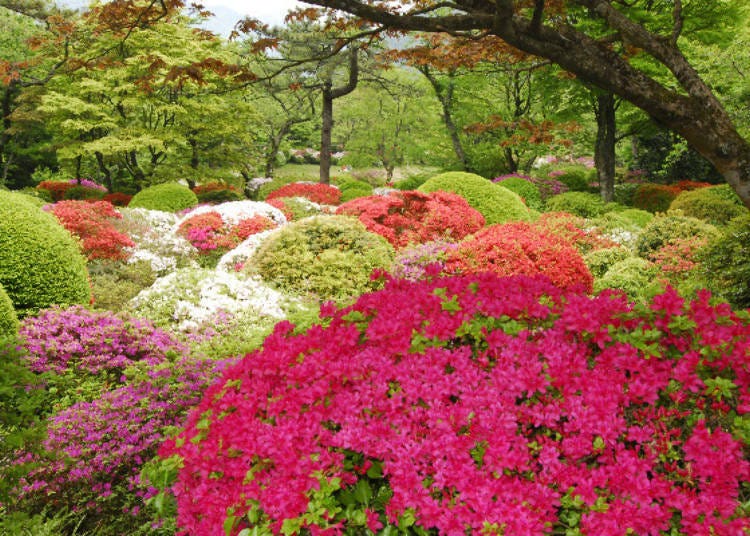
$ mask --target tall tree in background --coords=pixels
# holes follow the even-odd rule
[[[675,1],[651,11],[644,10],[654,2],[602,0],[536,1],[531,4],[509,0],[488,1],[456,0],[449,11],[441,10],[446,4],[437,1],[335,0],[305,0],[306,3],[340,10],[385,28],[407,31],[440,32],[471,36],[494,35],[521,51],[551,60],[566,70],[604,90],[619,96],[642,109],[656,121],[679,133],[720,171],[746,205],[750,208],[750,144],[738,131],[723,105],[680,48],[680,39],[684,30],[702,24],[718,11],[732,8],[727,2]],[[634,55],[646,55],[664,73],[670,73],[669,83],[631,62]],[[596,25],[586,26],[576,24],[580,20],[593,21]]]

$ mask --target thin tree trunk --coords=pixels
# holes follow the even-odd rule
[[[96,150],[95,155],[96,159],[99,169],[102,174],[104,180],[104,184],[109,191],[113,193],[113,183],[110,169],[109,169],[104,161],[104,157],[102,153]]]
[[[616,140],[615,135],[616,123],[614,94],[609,92],[597,95],[595,113],[597,124],[597,130],[595,146],[595,161],[601,196],[604,201],[609,202],[614,201],[615,159],[615,146]]]

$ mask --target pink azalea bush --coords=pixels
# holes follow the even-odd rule
[[[141,509],[150,492],[139,477],[142,465],[153,457],[170,427],[180,426],[187,410],[197,404],[203,390],[225,364],[189,355],[186,346],[145,320],[74,308],[45,310],[39,317],[25,319],[20,331],[29,366],[59,396],[52,407],[39,443],[18,454],[15,465],[24,465],[28,470],[15,489],[15,505],[26,512],[55,511],[66,508],[83,515],[81,529],[94,530],[96,534],[127,534],[134,524],[151,519]]]
[[[187,216],[180,224],[177,233],[185,238],[202,254],[206,254],[216,251],[223,253],[232,249],[250,236],[276,227],[276,223],[268,217],[261,215],[256,215],[233,222],[226,222],[220,213],[212,211]]]
[[[396,190],[384,196],[370,196],[358,198],[342,204],[337,210],[337,214],[357,216],[369,231],[379,234],[385,238],[395,247],[403,247],[411,243],[421,243],[433,240],[458,240],[482,228],[486,222],[481,213],[471,207],[464,198],[454,193],[439,191],[429,193]]]
[[[671,289],[645,305],[631,304],[619,293],[590,296],[560,289],[541,278],[503,278],[488,274],[419,281],[390,280],[383,290],[365,295],[343,311],[324,306],[322,324],[296,335],[291,324],[281,323],[262,348],[230,367],[191,413],[184,431],[164,445],[159,453],[180,470],[173,489],[178,509],[179,534],[330,534],[429,530],[448,535],[483,534],[528,535],[551,534],[622,535],[697,534],[738,535],[750,530],[750,519],[744,506],[750,478],[747,425],[750,408],[750,324],[724,304],[713,306],[707,293],[688,304]]]

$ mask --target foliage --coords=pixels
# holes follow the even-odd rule
[[[658,267],[648,260],[636,257],[629,257],[611,265],[605,274],[594,282],[594,291],[598,293],[608,290],[618,290],[623,292],[631,299],[635,299],[649,295],[655,289],[652,285],[659,272]]]
[[[40,447],[19,458],[30,470],[19,482],[16,506],[31,512],[68,508],[86,514],[80,528],[103,535],[134,533],[133,527],[149,519],[141,510],[149,491],[140,484],[139,474],[142,463],[152,457],[169,429],[179,424],[185,411],[197,402],[201,392],[220,369],[221,363],[187,356],[185,347],[168,334],[139,319],[115,316],[108,312],[92,313],[78,307],[65,310],[53,309],[25,322],[21,329],[31,368],[39,372],[56,372],[52,386],[59,389],[59,398]],[[90,378],[99,389],[81,393],[82,378]]]
[[[712,225],[695,218],[685,216],[680,212],[676,211],[658,215],[643,229],[636,242],[636,251],[639,256],[646,258],[671,240],[691,238],[697,236],[712,241],[719,236],[719,231]]]
[[[337,210],[337,214],[356,216],[368,230],[384,237],[396,248],[402,247],[412,243],[419,243],[442,239],[452,241],[457,241],[478,230],[484,226],[484,217],[462,197],[456,194],[439,191],[425,194],[417,191],[395,191],[385,196],[373,196],[356,199],[343,204]]]
[[[364,197],[372,195],[373,189],[371,185],[363,181],[348,177],[339,177],[333,181],[339,188],[341,192],[341,202],[343,203],[360,197]]]
[[[555,169],[549,173],[549,177],[559,181],[567,187],[569,191],[584,192],[590,191],[591,174],[591,170],[584,167],[571,167],[573,166]]]
[[[198,198],[188,187],[175,183],[165,183],[146,188],[137,193],[130,202],[128,208],[143,208],[151,210],[158,210],[168,212],[177,212],[194,206],[198,204]]]
[[[19,322],[13,304],[2,285],[0,285],[0,342],[5,341],[8,337],[15,336],[18,330]]]
[[[157,276],[152,267],[151,263],[145,260],[125,263],[108,261],[90,262],[89,269],[93,298],[93,305],[94,309],[116,312],[124,310],[130,300],[142,290],[151,286],[155,281]]]
[[[556,237],[575,246],[583,255],[593,250],[615,247],[618,243],[609,236],[600,232],[598,228],[589,226],[584,218],[565,212],[545,212],[532,224],[539,232]]]
[[[303,197],[315,203],[326,205],[336,205],[340,204],[342,194],[340,188],[326,184],[298,182],[292,182],[272,191],[266,196],[266,200],[284,197]]]
[[[392,246],[382,237],[369,231],[356,219],[343,216],[314,216],[287,225],[265,240],[245,265],[245,271],[262,276],[263,280],[285,291],[304,296],[311,294],[319,299],[346,299],[377,287],[379,283],[369,278],[375,269],[387,269],[390,265],[394,255]]]
[[[63,200],[102,200],[106,192],[101,191],[101,190],[80,185],[75,185],[65,191],[63,196]]]
[[[707,188],[707,190],[714,195],[728,201],[730,201],[740,206],[744,206],[741,199],[733,189],[727,184],[720,184],[722,185],[712,186]]]
[[[568,212],[575,215],[586,218],[591,218],[601,215],[605,210],[605,204],[597,194],[590,193],[579,191],[570,191],[552,197],[547,200],[546,205],[547,210],[553,212]]]
[[[687,216],[703,220],[715,225],[724,225],[736,217],[748,213],[748,209],[731,200],[723,198],[714,188],[701,188],[684,191],[675,198],[670,205],[669,210],[681,210]]]
[[[706,286],[701,273],[701,262],[699,257],[702,251],[708,244],[708,238],[700,236],[695,236],[687,238],[679,238],[670,240],[655,251],[649,255],[649,259],[656,265],[659,271],[658,276],[659,281],[672,286],[684,296],[694,295],[695,291]]]
[[[91,297],[85,259],[80,253],[78,244],[64,228],[60,226],[52,215],[46,213],[19,194],[0,191],[0,282],[13,303],[18,315],[22,317],[54,304],[65,304],[88,303]]]
[[[442,191],[455,193],[465,198],[472,207],[480,212],[484,217],[487,225],[495,224],[513,220],[528,220],[530,217],[528,209],[519,196],[513,192],[477,175],[463,172],[448,172],[433,177],[419,187],[418,191],[427,193]]]
[[[619,246],[601,249],[589,252],[583,257],[586,264],[595,279],[600,278],[616,263],[631,257],[631,253],[627,248]]]
[[[265,329],[262,323],[272,323],[286,317],[284,309],[287,299],[256,279],[250,278],[241,273],[236,273],[198,268],[183,268],[157,279],[152,286],[143,290],[131,300],[129,309],[133,314],[148,319],[161,328],[187,333],[200,333],[207,329],[215,327],[218,318],[222,316],[230,317],[242,313],[253,314],[260,329]]]
[[[444,271],[454,274],[468,274],[490,271],[502,276],[519,275],[535,276],[540,274],[549,278],[552,283],[564,289],[581,288],[589,292],[592,287],[593,278],[582,257],[573,243],[547,232],[543,228],[524,222],[503,223],[487,227],[459,243],[457,248],[448,252]]]
[[[705,275],[711,289],[738,309],[750,308],[750,216],[742,216],[731,221],[721,232],[718,238],[711,240],[707,249],[700,256],[705,268]]]
[[[416,190],[423,184],[432,177],[426,173],[422,173],[420,174],[415,174],[401,180],[395,181],[393,185],[394,187],[405,191],[412,190]]]
[[[199,203],[207,203],[216,204],[229,201],[239,201],[243,199],[243,195],[233,186],[229,184],[218,182],[211,182],[199,185],[192,189],[198,199]]]
[[[80,239],[83,252],[88,259],[126,260],[129,254],[128,249],[136,245],[127,235],[117,231],[111,221],[122,219],[122,215],[116,210],[112,204],[106,201],[89,202],[76,200],[65,200],[51,205],[48,209],[69,232]]]
[[[477,534],[487,530],[504,534],[582,533],[740,534],[750,526],[741,498],[750,474],[745,455],[750,375],[742,365],[750,333],[748,321],[733,314],[726,305],[712,306],[706,293],[688,305],[674,292],[663,293],[644,307],[609,294],[594,297],[563,291],[539,279],[486,274],[416,282],[393,280],[381,291],[362,296],[354,306],[341,310],[326,307],[322,324],[296,336],[290,324],[280,324],[261,350],[247,355],[206,392],[200,405],[191,412],[184,431],[159,451],[178,475],[173,488],[177,501],[179,534],[352,533],[356,531]]]
[[[502,186],[518,194],[529,208],[540,211],[543,210],[544,206],[539,188],[531,182],[522,177],[514,175],[496,177],[493,182]]]

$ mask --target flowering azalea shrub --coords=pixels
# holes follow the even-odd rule
[[[686,190],[679,194],[670,205],[670,210],[681,210],[685,216],[694,217],[708,222],[714,225],[725,225],[732,219],[749,212],[747,208],[721,196],[715,188],[705,188]]]
[[[100,198],[107,193],[107,188],[89,179],[72,179],[65,181],[43,180],[36,186],[37,190],[47,192],[55,202],[65,199],[73,199]],[[77,193],[69,194],[71,189],[77,189]]]
[[[143,290],[130,301],[129,310],[136,316],[147,318],[160,327],[167,328],[180,332],[190,332],[201,331],[213,325],[217,316],[223,314],[230,316],[242,313],[252,312],[259,324],[262,319],[270,323],[285,318],[284,306],[290,300],[261,282],[242,273],[197,268],[183,268],[157,279],[151,287]]]
[[[750,244],[750,214],[733,219],[722,231],[719,237],[712,241],[706,249],[699,254],[709,283],[709,287],[734,306],[741,309],[750,308],[750,252],[748,248]]]
[[[124,208],[119,210],[124,218],[114,223],[118,229],[128,234],[135,243],[127,262],[133,264],[147,262],[155,274],[164,275],[178,268],[195,265],[196,249],[184,238],[175,233],[175,227],[179,219],[178,215],[168,212],[138,208]]]
[[[532,223],[533,227],[546,234],[554,235],[563,240],[574,245],[580,251],[584,254],[595,250],[617,246],[617,242],[612,240],[609,236],[601,233],[598,228],[589,226],[586,219],[566,212],[547,212],[540,215],[538,219]]]
[[[229,184],[218,182],[209,182],[209,183],[198,185],[192,189],[196,195],[200,203],[210,203],[214,204],[229,201],[238,201],[243,199],[242,193],[235,187]]]
[[[665,214],[660,214],[648,223],[639,235],[635,247],[636,251],[639,256],[646,258],[652,253],[671,241],[696,237],[704,239],[710,242],[718,238],[720,233],[715,226],[698,219],[685,216],[679,211],[671,211]]]
[[[650,212],[664,212],[668,210],[670,205],[681,191],[677,186],[648,183],[643,183],[638,186],[633,194],[632,203],[635,208],[646,210]]]
[[[370,196],[349,201],[338,207],[337,214],[356,216],[368,230],[384,237],[395,247],[402,247],[412,243],[421,243],[438,239],[459,240],[483,227],[485,222],[483,215],[470,206],[466,200],[457,194],[439,191],[425,194],[417,191],[400,191],[396,190],[384,196]]]
[[[64,200],[49,206],[47,210],[52,213],[65,228],[80,239],[83,251],[89,260],[95,259],[126,260],[129,255],[128,249],[136,245],[131,238],[114,227],[113,220],[121,219],[122,215],[107,201],[88,202],[79,200]]]
[[[134,534],[133,525],[148,520],[140,510],[149,492],[140,482],[139,476],[141,465],[154,456],[169,427],[180,425],[187,409],[197,403],[202,391],[221,369],[224,363],[188,356],[186,347],[146,321],[103,313],[92,313],[80,308],[47,310],[38,318],[24,322],[21,332],[32,369],[38,372],[55,372],[44,376],[49,386],[60,387],[59,377],[72,378],[68,393],[61,392],[53,414],[49,416],[41,444],[18,457],[16,464],[25,464],[29,469],[15,490],[17,506],[26,511],[56,511],[67,508],[82,515],[80,530],[93,530],[97,534]],[[82,376],[90,377],[102,387],[82,394]]]
[[[324,323],[295,336],[289,323],[280,324],[261,349],[229,368],[190,414],[185,430],[159,450],[179,472],[173,490],[178,506],[178,534],[327,534],[410,531],[443,534],[705,534],[738,535],[750,529],[750,518],[742,505],[750,478],[747,456],[750,372],[746,366],[750,342],[750,325],[724,305],[713,306],[705,293],[689,304],[670,290],[645,305],[633,305],[616,293],[591,297],[560,289],[537,277],[500,278],[491,274],[419,281],[391,280],[382,291],[364,295],[351,307],[338,311],[326,308]]]
[[[304,197],[277,197],[267,200],[268,204],[281,210],[288,221],[294,221],[323,212],[323,206]],[[328,207],[329,211],[333,207]]]
[[[132,195],[120,192],[114,192],[103,196],[101,200],[109,202],[113,205],[120,207],[126,207],[132,199]]]
[[[580,288],[590,292],[593,284],[593,278],[581,255],[574,246],[563,238],[550,234],[531,224],[524,222],[515,222],[486,227],[458,244],[457,248],[448,252],[445,264],[445,272],[453,274],[465,274],[490,271],[502,276],[517,275],[545,275],[556,285],[562,288]]]
[[[447,257],[447,252],[458,248],[457,244],[450,242],[438,240],[404,247],[397,252],[389,273],[393,277],[415,281],[441,271],[445,268],[445,261]]]
[[[326,205],[338,205],[341,201],[341,190],[335,186],[318,183],[295,182],[284,185],[268,194],[266,200],[285,197],[304,197],[316,203]]]
[[[264,216],[258,215],[240,220],[235,225],[226,223],[218,212],[204,212],[194,215],[190,215],[179,224],[178,233],[188,239],[193,246],[203,255],[218,250],[221,254],[235,247],[249,236],[276,227],[276,222]]]

